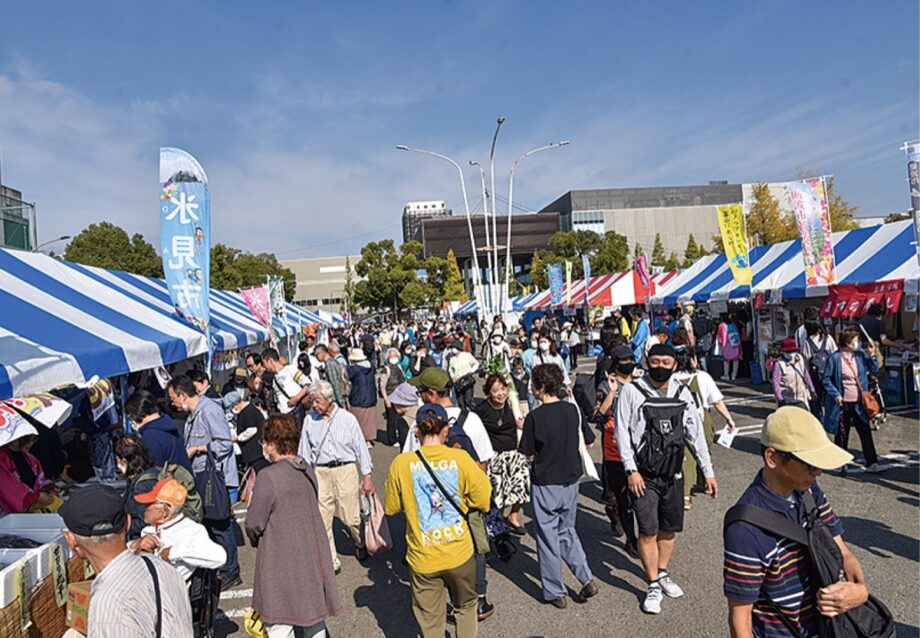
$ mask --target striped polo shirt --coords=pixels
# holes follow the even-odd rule
[[[818,637],[818,613],[815,599],[818,586],[811,577],[805,548],[789,540],[766,532],[746,522],[735,522],[728,527],[725,533],[723,576],[724,595],[729,599],[744,604],[753,603],[753,633],[760,638],[788,637],[793,636],[778,614],[782,613],[799,631],[803,638]],[[806,522],[806,514],[801,492],[796,492],[788,499],[779,496],[764,484],[760,472],[739,500],[738,504],[750,505],[781,514],[803,526]],[[815,481],[811,489],[821,519],[835,537],[843,534],[843,526],[832,509],[819,485]]]

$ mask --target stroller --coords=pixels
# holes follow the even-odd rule
[[[888,416],[881,385],[877,376],[873,374],[868,375],[869,381],[869,386],[868,391],[872,393],[877,400],[881,409],[879,413],[870,419],[869,424],[871,429],[876,431],[880,429],[882,424],[886,422]]]

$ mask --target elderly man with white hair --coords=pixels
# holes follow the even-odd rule
[[[298,454],[314,467],[317,480],[319,508],[327,533],[334,568],[337,575],[340,570],[340,562],[336,550],[332,524],[335,515],[347,526],[356,546],[356,556],[359,561],[366,559],[367,554],[361,534],[359,497],[361,493],[373,494],[375,490],[372,478],[372,463],[365,439],[357,419],[349,412],[336,405],[332,386],[326,381],[318,381],[309,388],[313,407],[304,420]]]

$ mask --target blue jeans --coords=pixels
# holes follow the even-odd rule
[[[578,481],[562,485],[532,485],[532,501],[536,531],[537,555],[544,600],[549,601],[566,596],[567,592],[562,575],[562,562],[566,563],[582,585],[590,581],[592,576],[585,554],[575,529],[578,493]]]
[[[223,578],[229,578],[238,575],[240,570],[239,566],[236,539],[233,526],[233,516],[232,513],[230,517],[222,521],[216,521],[206,520],[204,523],[214,541],[226,550],[227,560],[225,564],[218,569],[218,575]]]

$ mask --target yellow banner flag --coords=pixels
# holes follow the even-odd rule
[[[734,281],[740,285],[751,285],[752,275],[748,254],[748,243],[745,231],[744,214],[741,205],[729,205],[718,207],[717,211],[722,240],[726,257],[732,272]]]
[[[573,266],[571,261],[565,261],[566,285],[566,305],[570,307],[572,298],[571,292],[572,284],[572,270]]]

